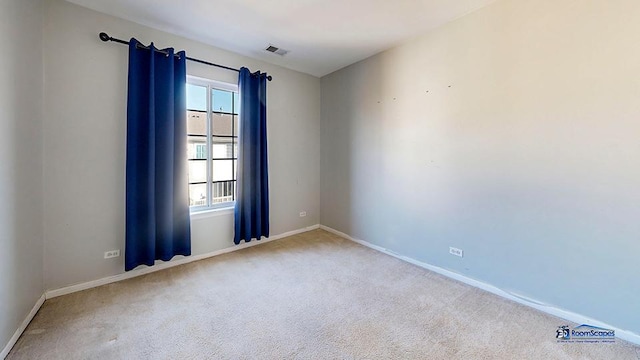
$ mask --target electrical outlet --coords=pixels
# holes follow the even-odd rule
[[[302,217],[306,217],[307,214],[306,211],[303,211],[299,213],[299,216]]]
[[[120,256],[120,250],[118,249],[119,250],[114,250],[108,251],[104,253],[104,259],[106,259],[118,257]]]
[[[451,254],[459,257],[463,257],[463,250],[457,248],[451,247],[450,246],[449,253]]]

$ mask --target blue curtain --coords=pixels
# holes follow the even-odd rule
[[[152,266],[157,258],[167,261],[176,255],[191,255],[190,220],[188,200],[186,114],[186,55],[182,51],[176,57],[172,48],[160,51],[151,44],[150,49],[143,49],[137,39],[131,39],[129,49],[126,160],[126,229],[125,270],[128,271],[142,264]]]
[[[239,113],[239,134],[237,180],[237,197],[234,211],[235,221],[234,243],[238,244],[243,240],[248,242],[255,238],[260,240],[262,236],[269,237],[269,208],[267,151],[266,112],[266,75],[259,72],[251,74],[248,68],[240,68],[239,83],[240,108]]]

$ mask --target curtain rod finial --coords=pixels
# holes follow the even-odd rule
[[[106,42],[112,39],[111,38],[108,34],[104,33],[106,32],[101,32],[99,35],[100,39],[104,42]]]

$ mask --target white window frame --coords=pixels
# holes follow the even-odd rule
[[[206,129],[207,137],[206,146],[207,150],[206,173],[207,201],[208,205],[190,206],[190,214],[195,214],[207,212],[214,210],[225,210],[232,209],[235,205],[235,200],[221,203],[212,204],[213,187],[212,160],[212,140],[211,117],[213,113],[211,100],[212,89],[231,91],[239,94],[238,88],[237,84],[232,84],[195,76],[187,75],[187,83],[193,85],[202,86],[207,88],[206,106],[207,109],[206,114],[207,118],[206,123]],[[233,175],[235,182],[234,190],[237,191],[237,168]],[[234,159],[237,159],[238,154],[234,153]],[[234,112],[238,112],[237,107]],[[235,144],[238,144],[237,139]]]

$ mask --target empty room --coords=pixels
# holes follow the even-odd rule
[[[0,0],[0,163],[0,359],[640,359],[640,3],[636,0],[270,0],[109,0]]]

